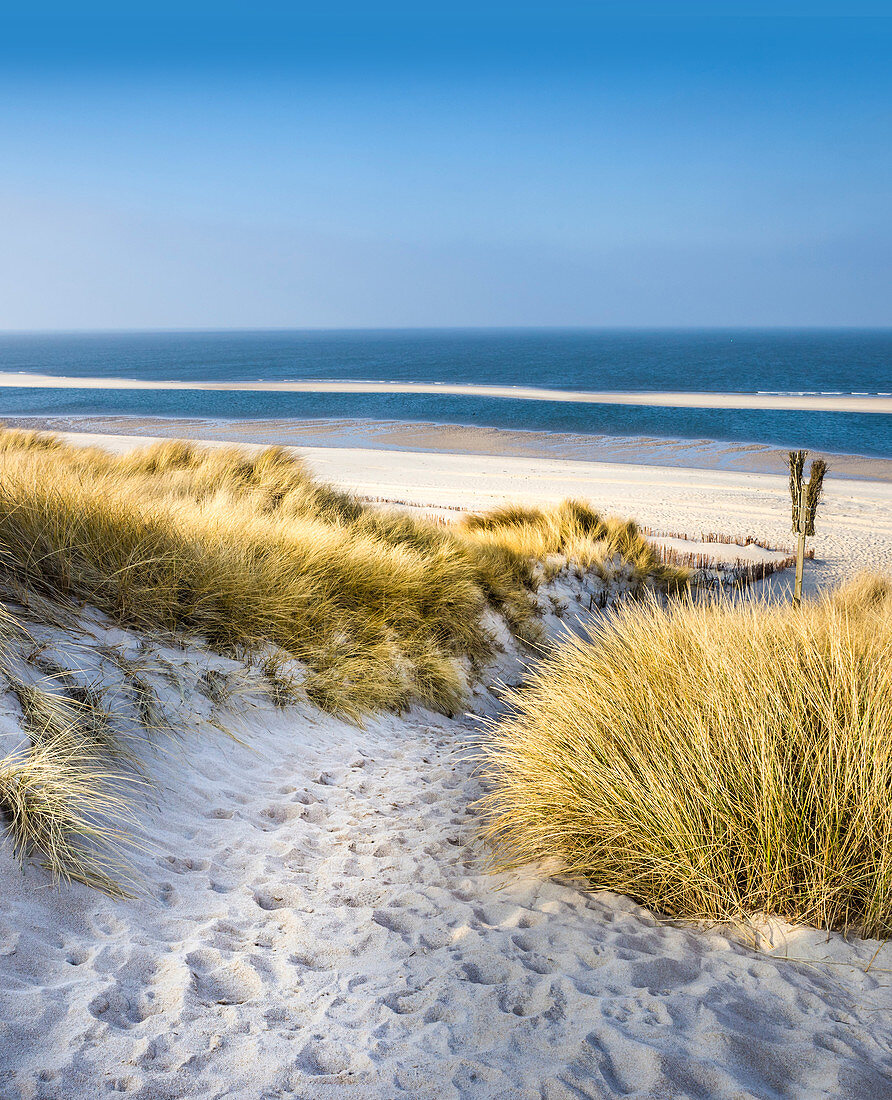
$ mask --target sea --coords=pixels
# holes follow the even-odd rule
[[[0,336],[0,370],[70,376],[187,381],[293,381],[304,380],[468,383],[604,391],[661,391],[892,395],[892,330],[655,330],[375,330],[8,334]],[[892,416],[854,413],[636,407],[429,394],[306,393],[20,388],[0,389],[0,418],[182,418],[212,422],[255,421],[382,423],[452,425],[583,436],[714,441],[892,458]]]

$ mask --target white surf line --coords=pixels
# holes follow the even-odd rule
[[[441,383],[319,381],[245,382],[177,381],[74,377],[24,373],[0,372],[0,387],[120,390],[165,390],[294,393],[417,394],[505,398],[518,400],[574,403],[689,408],[748,409],[892,414],[892,397],[843,395],[807,395],[746,393],[622,392],[577,391],[536,387]]]

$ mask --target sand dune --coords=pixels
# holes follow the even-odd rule
[[[100,620],[87,633],[50,631],[40,641],[101,671],[110,645],[145,670],[180,735],[147,752],[146,766],[157,785],[142,807],[145,846],[135,854],[145,894],[119,903],[77,884],[54,891],[35,860],[20,870],[6,844],[0,851],[0,1099],[83,1100],[118,1092],[140,1100],[285,1100],[577,1100],[581,1097],[857,1098],[892,1096],[892,946],[766,922],[752,926],[767,951],[753,952],[740,932],[661,923],[629,899],[546,878],[544,867],[513,876],[489,876],[476,836],[475,717],[448,718],[421,710],[372,719],[360,730],[304,704],[279,711],[259,692],[239,694],[228,711],[211,712],[194,685],[208,668],[234,669],[237,663],[195,646],[171,648]],[[780,477],[586,463],[316,448],[303,453],[317,473],[344,486],[449,512],[513,499],[550,500],[572,493],[670,530],[730,529],[781,539],[788,536],[787,490]],[[851,481],[829,487],[810,584],[832,581],[862,565],[892,565],[889,485]],[[516,682],[525,671],[503,628],[504,656],[489,671],[488,682]],[[500,698],[483,682],[471,701],[476,716],[496,713]],[[125,450],[147,439],[79,436],[76,440]],[[552,593],[581,611],[572,579]],[[20,716],[4,705],[1,731],[14,737]],[[544,603],[552,636],[574,620],[557,618]]]
[[[496,386],[467,384],[372,381],[317,381],[311,380],[268,382],[176,381],[99,378],[0,372],[0,387],[95,389],[106,390],[160,390],[319,393],[392,394],[423,394],[505,398],[517,400],[687,408],[761,409],[892,414],[892,396],[801,394],[577,391],[524,386]]]
[[[756,954],[731,930],[664,925],[629,899],[546,878],[538,867],[516,876],[489,876],[475,837],[475,801],[481,793],[472,757],[476,723],[421,711],[375,719],[359,730],[305,705],[278,711],[259,695],[246,695],[222,718],[241,743],[208,726],[206,701],[189,688],[207,667],[230,669],[236,664],[197,648],[146,648],[141,636],[109,626],[79,639],[80,648],[113,645],[144,669],[181,733],[176,742],[160,740],[146,764],[159,785],[142,809],[147,847],[135,855],[146,893],[118,903],[77,884],[54,891],[34,861],[19,871],[7,847],[0,849],[0,1095],[5,1100],[88,1100],[122,1092],[137,1100],[299,1098],[312,1100],[576,1100],[580,1097],[859,1097],[887,1095],[892,1045],[889,946],[771,924],[760,928],[771,940],[768,953]],[[523,670],[510,653],[493,673],[512,683]],[[477,713],[493,712],[499,701],[483,686],[473,700]]]

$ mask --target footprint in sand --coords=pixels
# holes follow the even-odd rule
[[[218,952],[211,949],[202,949],[190,954],[187,958],[192,974],[196,994],[199,1000],[208,1004],[242,1004],[259,996],[263,989],[262,979],[253,966],[241,959],[224,961]]]
[[[254,891],[254,901],[261,909],[269,911],[285,908],[306,908],[306,892],[298,887],[281,884],[274,887],[260,887]]]
[[[165,1013],[172,1019],[178,1018],[182,1010],[184,993],[188,983],[188,972],[180,960],[173,957],[158,960],[144,951],[137,950],[117,972],[113,983],[93,998],[88,1007],[91,1014],[102,1023],[126,1030],[154,1015]]]
[[[299,1055],[292,1079],[295,1085],[304,1076],[354,1082],[364,1077],[370,1076],[374,1068],[371,1059],[361,1051],[348,1051],[341,1046],[320,1038],[316,1038],[307,1044]]]

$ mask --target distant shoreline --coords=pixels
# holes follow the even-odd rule
[[[40,416],[11,415],[0,418],[11,426],[45,431],[218,440],[288,446],[347,448],[566,460],[691,469],[717,469],[740,472],[785,474],[787,451],[769,444],[639,436],[618,436],[467,425],[352,418],[276,419],[247,419],[77,414]],[[892,482],[892,458],[822,451],[835,478]]]
[[[892,396],[841,394],[693,392],[643,391],[593,391],[557,389],[524,385],[502,386],[441,382],[351,381],[321,381],[313,380],[240,382],[236,381],[194,381],[62,376],[22,372],[0,372],[0,387],[8,388],[226,392],[396,394],[467,396],[545,402],[680,408],[868,413],[879,415],[892,414]]]

